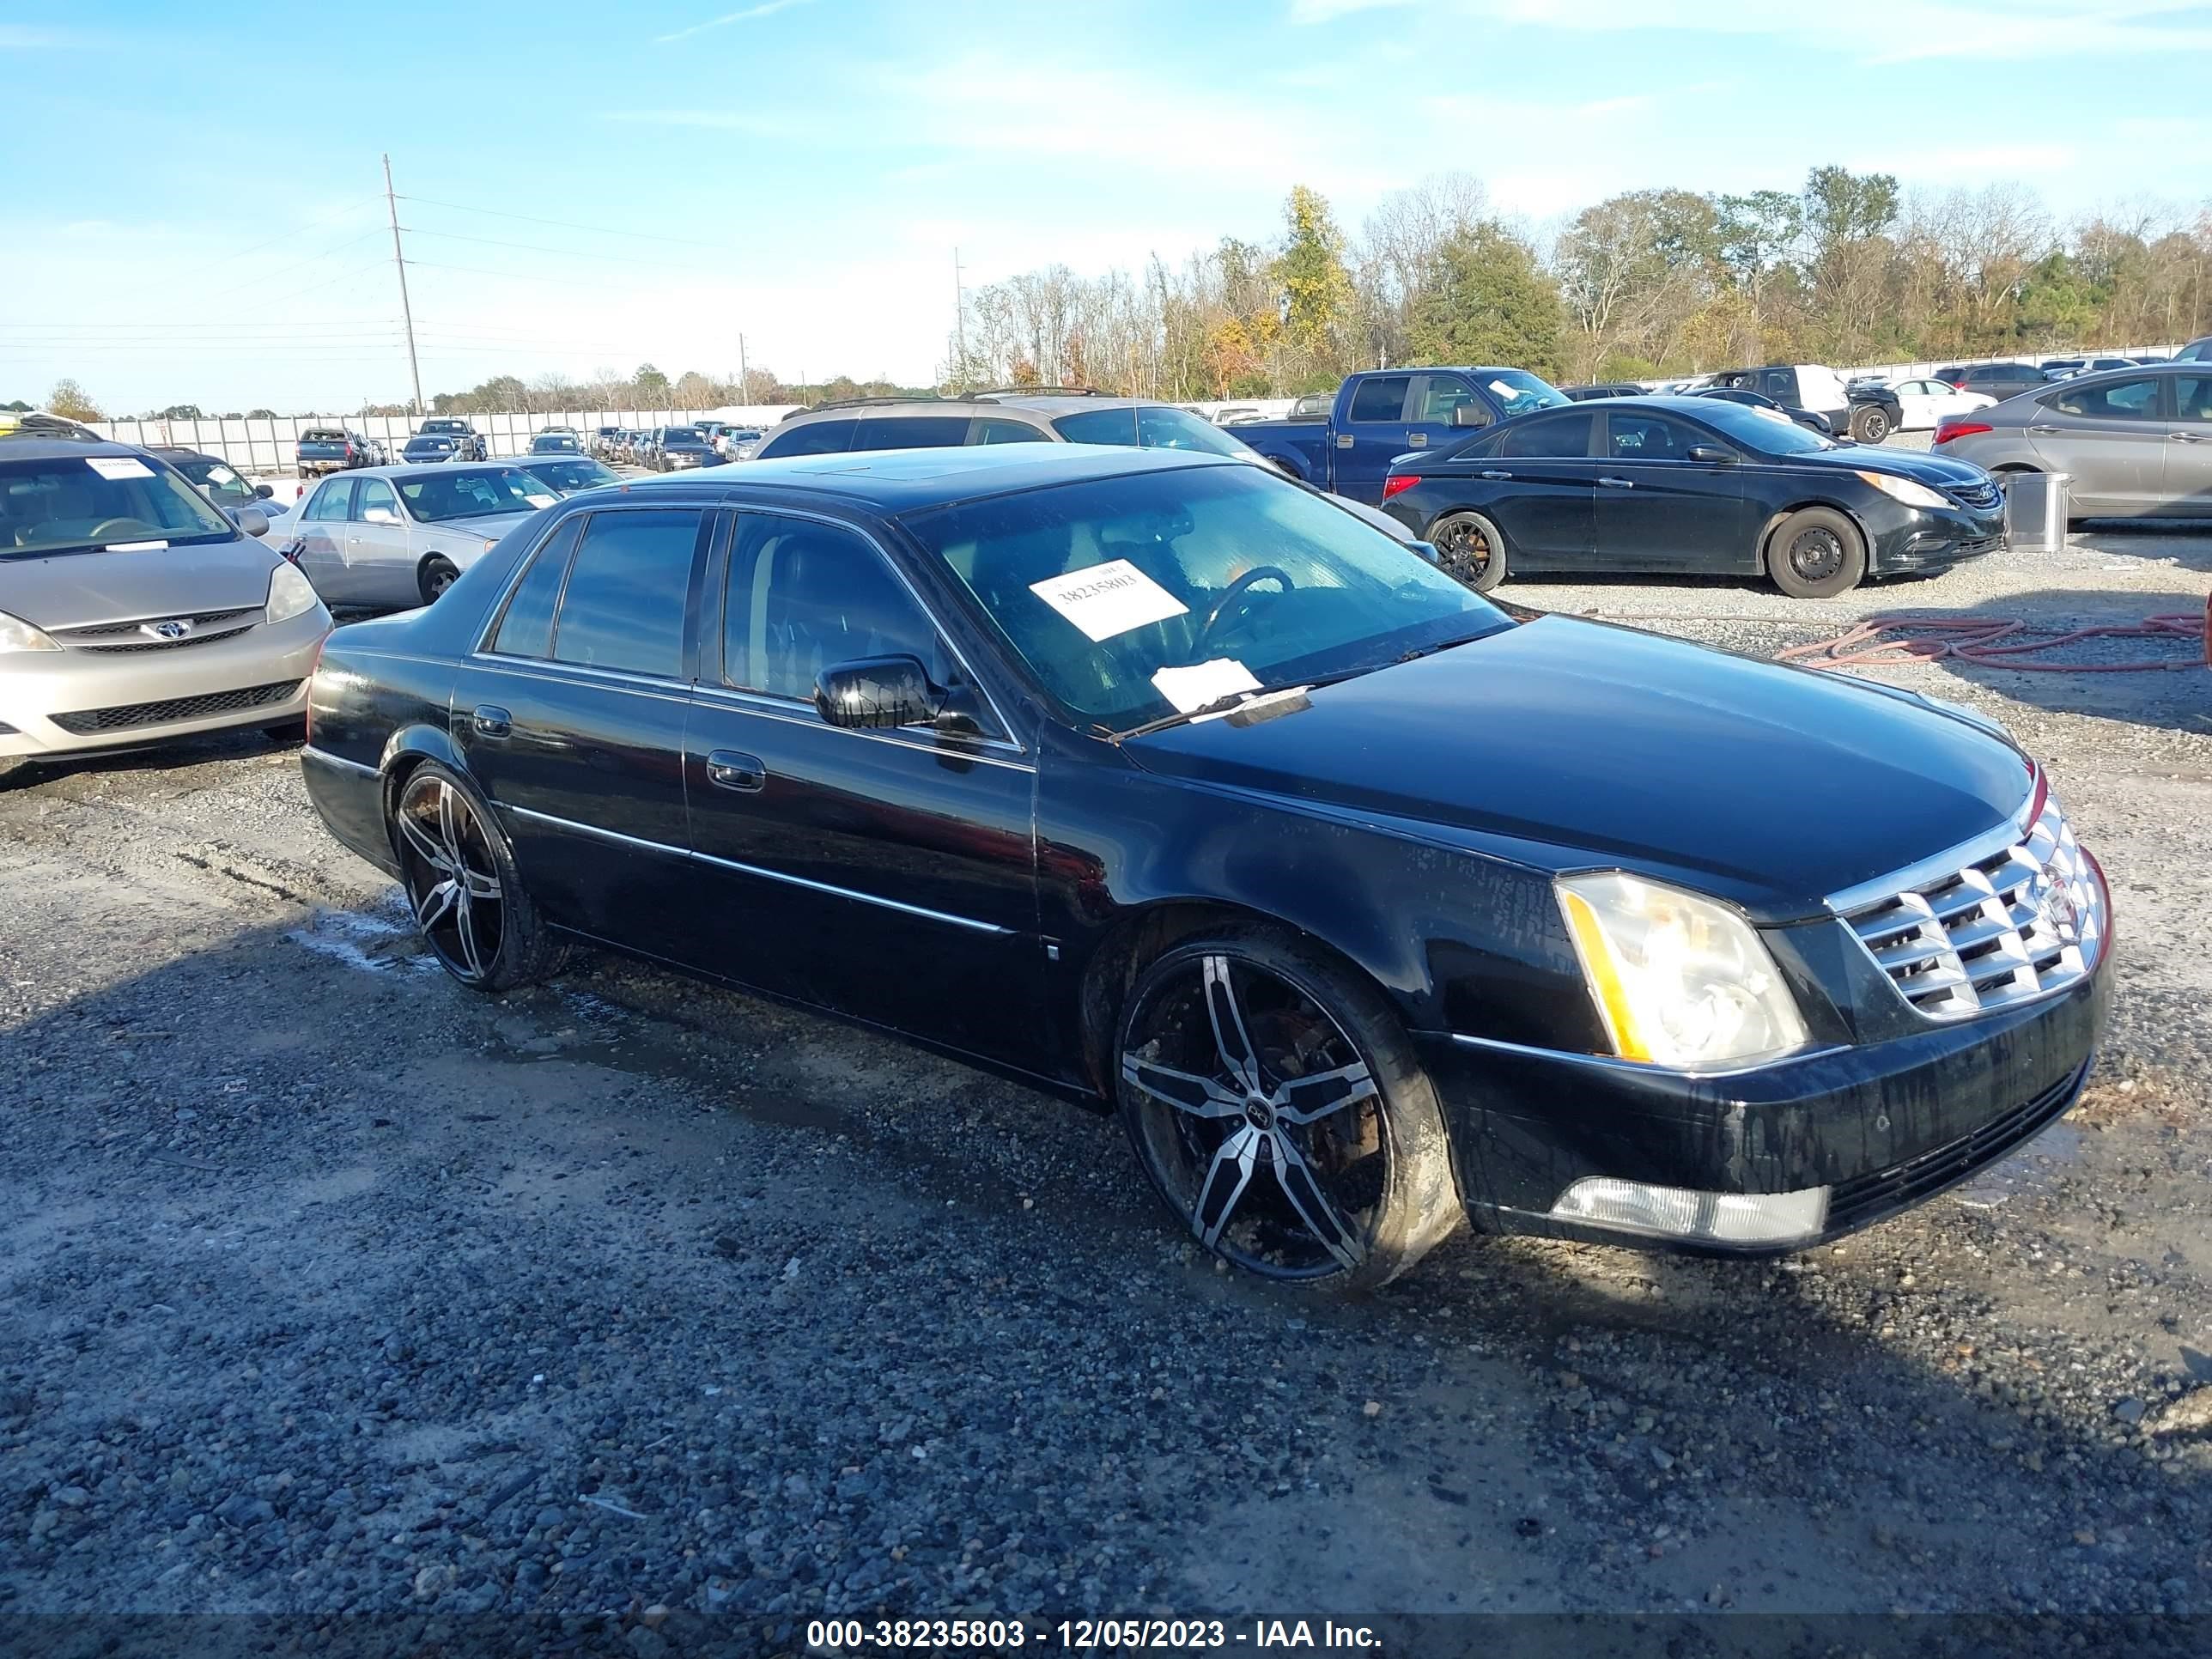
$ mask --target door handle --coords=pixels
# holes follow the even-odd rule
[[[507,710],[495,706],[486,705],[478,707],[473,711],[471,720],[472,728],[478,735],[489,739],[504,739],[511,735],[513,730],[512,717]]]
[[[349,544],[359,545],[362,538],[357,536],[349,536],[347,539]]]
[[[1428,441],[1427,436],[1424,432],[1413,431],[1407,434],[1407,441],[1409,447],[1416,448],[1425,447]]]
[[[764,763],[757,757],[737,751],[717,749],[707,757],[706,768],[709,781],[715,786],[740,793],[757,793],[763,789],[767,780],[767,772]]]
[[[1485,470],[1478,475],[1485,480],[1494,481],[1510,481],[1513,476],[1508,471],[1492,470]]]
[[[2187,432],[2175,432],[2168,434],[2172,441],[2192,444],[2206,441],[2204,437],[2197,434]]]
[[[1597,484],[1603,487],[1624,489],[1632,489],[1634,485],[1632,480],[1619,477],[1601,476],[1595,481]]]
[[[1349,449],[1354,447],[1354,436],[1349,434],[1340,434],[1335,440],[1336,447],[1341,449]]]
[[[2059,434],[2063,429],[2060,426],[2050,424],[2038,424],[2027,427],[2026,431],[2033,435],[2054,435]]]

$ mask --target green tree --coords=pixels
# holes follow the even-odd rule
[[[667,407],[672,386],[668,377],[649,362],[641,365],[633,378],[636,394],[643,406],[656,409]]]
[[[1498,224],[1483,224],[1455,232],[1437,248],[1411,307],[1408,342],[1418,360],[1440,363],[1512,365],[1546,375],[1559,372],[1562,312],[1558,286],[1539,269],[1534,252],[1526,242]]]
[[[1310,186],[1294,185],[1285,204],[1285,238],[1272,270],[1289,303],[1285,325],[1291,342],[1308,354],[1322,355],[1330,349],[1334,331],[1350,308],[1354,289],[1346,257],[1347,240],[1334,221],[1326,199]]]
[[[95,422],[106,419],[103,411],[74,379],[64,378],[58,381],[49,393],[46,407],[52,413],[71,420]]]

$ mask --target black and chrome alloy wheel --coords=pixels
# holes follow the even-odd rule
[[[410,904],[422,933],[449,972],[470,985],[483,985],[495,975],[507,933],[507,908],[501,862],[476,805],[441,769],[426,767],[411,776],[401,790],[395,817],[395,841]]]
[[[1336,975],[1264,935],[1195,943],[1169,952],[1139,981],[1125,1016],[1117,1063],[1122,1115],[1149,1174],[1206,1249],[1235,1266],[1274,1279],[1378,1285],[1400,1272],[1458,1222],[1440,1125],[1426,1080],[1381,1026],[1389,1018],[1331,981]],[[1371,1033],[1394,1051],[1385,1061],[1354,1032]]]

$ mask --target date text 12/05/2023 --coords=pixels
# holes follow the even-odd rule
[[[897,1650],[939,1650],[965,1647],[981,1651],[1005,1651],[1032,1645],[1081,1652],[1143,1650],[1174,1650],[1227,1648],[1373,1650],[1382,1645],[1377,1632],[1370,1626],[1300,1619],[1266,1619],[1233,1626],[1221,1619],[1072,1620],[1032,1627],[1024,1620],[810,1620],[806,1632],[809,1650],[827,1652]]]

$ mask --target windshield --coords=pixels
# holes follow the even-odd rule
[[[1718,398],[1700,399],[1699,417],[1731,439],[1771,454],[1795,454],[1833,449],[1838,447],[1829,440],[1797,425],[1772,411]]]
[[[1497,401],[1504,416],[1510,416],[1543,408],[1565,406],[1572,401],[1540,377],[1518,368],[1500,368],[1479,371],[1475,376]]]
[[[525,470],[544,484],[567,494],[618,481],[618,476],[595,460],[580,457],[548,462],[532,461]]]
[[[441,522],[510,514],[527,513],[554,504],[556,498],[544,483],[515,467],[491,469],[457,469],[398,481],[398,486],[414,518],[425,522]]]
[[[235,539],[240,532],[199,492],[173,470],[157,462],[125,454],[0,461],[0,557],[150,546],[210,544]]]
[[[1194,708],[1229,690],[1295,686],[1382,666],[1407,654],[1510,627],[1502,613],[1389,536],[1261,467],[1200,465],[1053,487],[919,513],[904,520],[928,553],[942,559],[986,617],[1054,696],[1079,716],[1116,732]]]
[[[229,507],[260,505],[260,499],[248,483],[227,464],[211,459],[185,460],[177,464],[179,470],[201,487],[219,507]]]
[[[574,453],[580,446],[573,436],[539,436],[532,441],[532,450],[537,453]]]

